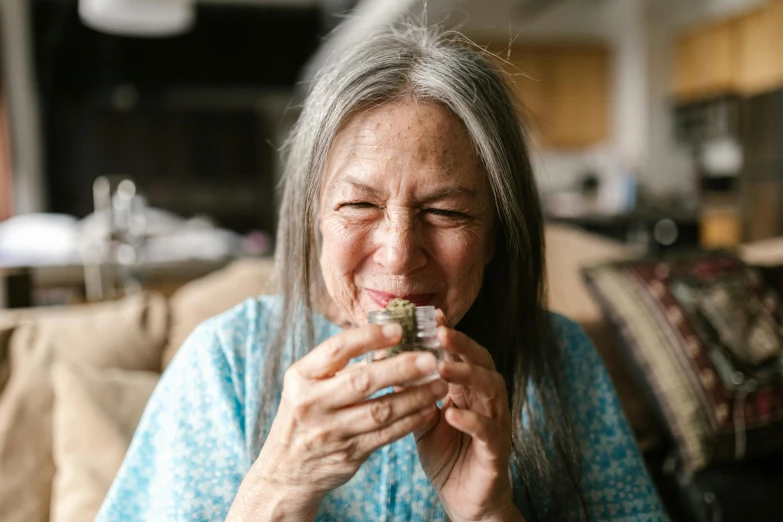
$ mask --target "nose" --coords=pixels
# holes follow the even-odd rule
[[[390,275],[401,276],[409,275],[425,265],[427,261],[427,255],[418,233],[417,220],[415,213],[406,209],[387,209],[386,216],[383,222],[376,231],[376,238],[377,248],[373,257],[373,261],[385,268]]]

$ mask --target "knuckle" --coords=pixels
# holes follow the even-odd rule
[[[283,389],[293,389],[297,387],[299,382],[302,378],[297,365],[291,365],[285,372],[283,378]]]
[[[392,417],[393,412],[391,404],[386,401],[378,401],[370,404],[370,416],[377,425],[386,425]]]
[[[357,441],[354,439],[348,439],[344,441],[344,442],[338,453],[344,456],[345,460],[352,460],[356,459],[359,455],[359,449]]]
[[[506,392],[506,383],[502,375],[496,372],[493,372],[492,377],[492,382],[493,386],[492,387],[495,392],[498,396],[504,396]]]
[[[368,434],[369,439],[369,443],[372,448],[379,448],[386,445],[390,439],[390,431],[392,430],[388,429],[379,430],[372,433]]]
[[[391,376],[397,379],[402,380],[409,379],[416,376],[421,372],[416,365],[416,361],[420,353],[403,353],[396,356],[394,360],[394,365],[391,369]]]
[[[292,406],[291,408],[293,417],[300,422],[304,421],[310,416],[315,402],[310,398],[302,395],[292,398]]]
[[[294,404],[298,403],[303,395],[303,380],[296,369],[288,369],[284,375],[282,393],[284,398],[286,398],[289,402]]]
[[[334,361],[339,359],[343,353],[344,343],[342,336],[338,335],[333,337],[326,342],[324,346],[324,350],[326,358],[331,361]]]
[[[303,438],[303,442],[304,448],[307,452],[322,451],[325,446],[328,442],[330,438],[329,432],[325,430],[314,430]]]
[[[497,389],[498,388],[494,386],[490,386],[484,393],[486,400],[490,403],[495,403],[501,396],[501,391]]]
[[[341,465],[348,464],[360,459],[358,448],[358,445],[354,439],[348,439],[339,447],[329,454],[328,460],[332,463]]]
[[[372,382],[369,374],[365,371],[354,371],[349,374],[348,379],[348,384],[353,392],[365,396],[370,394],[372,390]]]

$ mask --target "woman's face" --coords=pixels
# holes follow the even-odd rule
[[[494,204],[488,181],[464,126],[449,110],[438,104],[406,101],[381,106],[355,114],[337,134],[329,153],[320,196],[319,226],[322,236],[320,264],[327,289],[342,318],[354,324],[365,324],[368,311],[382,309],[394,297],[405,298],[419,305],[433,305],[441,309],[454,325],[465,315],[479,292],[484,268],[493,255]]]

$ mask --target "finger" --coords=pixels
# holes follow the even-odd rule
[[[442,348],[451,354],[459,356],[463,360],[493,370],[495,369],[494,361],[488,351],[469,337],[461,332],[439,325],[437,333],[438,340]]]
[[[338,428],[347,436],[356,436],[382,430],[399,421],[422,410],[430,408],[447,393],[447,384],[441,380],[437,380],[430,383],[406,389],[399,393],[388,394],[378,398],[341,410],[335,414],[333,418]]]
[[[429,422],[434,415],[439,411],[436,405],[433,405],[399,420],[383,429],[361,435],[356,438],[357,442],[357,448],[364,454],[369,454],[378,449],[404,437],[415,430],[419,427]]]
[[[464,410],[452,407],[445,412],[445,418],[448,423],[456,429],[470,436],[473,439],[475,452],[481,457],[489,461],[502,461],[501,445],[503,442],[501,439],[502,434],[499,424],[494,420],[470,410]]]
[[[494,370],[490,370],[479,366],[464,362],[442,361],[439,365],[440,377],[451,385],[457,385],[467,388],[486,406],[487,412],[492,418],[500,418],[507,409],[507,394],[505,382],[502,376]]]
[[[319,345],[292,366],[302,376],[312,379],[321,379],[331,377],[344,368],[351,359],[364,354],[370,351],[393,346],[401,340],[402,331],[399,324],[386,324],[384,325],[369,325],[344,331],[330,338]]]
[[[364,400],[377,392],[393,385],[413,382],[437,373],[437,361],[433,355],[427,352],[402,353],[397,356],[368,364],[351,366],[333,377],[317,383],[315,394],[319,397],[319,404],[326,409],[338,409]]]
[[[441,309],[436,309],[436,314],[435,314],[437,326],[444,326],[453,329],[453,325],[448,319],[445,314]],[[450,360],[461,360],[461,358],[457,355],[452,354],[448,352],[444,352],[445,359]]]
[[[436,319],[437,326],[444,326],[448,328],[454,328],[452,324],[448,319],[445,314],[441,309],[436,309],[435,315]]]

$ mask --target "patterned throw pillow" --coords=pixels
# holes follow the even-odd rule
[[[665,424],[686,471],[696,472],[712,462],[738,460],[763,455],[783,446],[783,316],[779,294],[763,282],[758,272],[730,254],[721,253],[664,262],[642,261],[608,264],[587,269],[584,274],[589,287],[623,340],[629,360]]]

